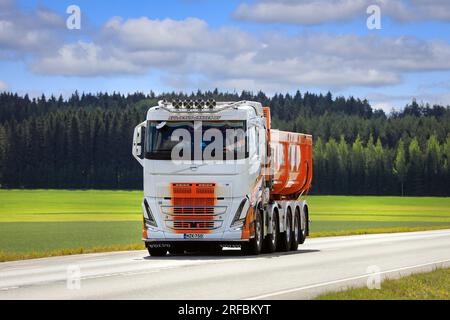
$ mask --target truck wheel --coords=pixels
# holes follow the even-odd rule
[[[287,215],[286,218],[286,231],[282,233],[280,238],[281,238],[279,251],[286,252],[284,251],[288,251],[291,249],[292,235],[292,216],[290,210],[289,210]]]
[[[271,220],[272,228],[272,234],[269,234],[266,236],[264,248],[264,252],[271,253],[275,252],[277,248],[278,244],[279,234],[279,226],[277,217],[274,215]]]
[[[150,255],[150,256],[159,257],[166,256],[167,252],[167,249],[163,248],[147,248]]]
[[[301,219],[301,222],[299,236],[299,244],[303,244],[305,242],[307,233],[307,224],[308,222],[306,217],[307,215],[307,207],[305,207],[303,211],[300,215]]]
[[[300,217],[299,208],[297,207],[295,211],[294,220],[293,230],[292,235],[292,242],[291,249],[292,251],[296,251],[298,248],[300,236],[301,229],[300,224]]]
[[[246,255],[257,255],[261,253],[263,238],[263,230],[262,217],[260,212],[258,212],[255,222],[255,235],[253,239],[251,239],[247,242],[242,244],[242,252]]]

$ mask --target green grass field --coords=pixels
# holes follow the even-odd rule
[[[141,241],[141,220],[140,203],[142,195],[141,191],[97,191],[37,190],[0,190],[0,261],[51,255],[112,250],[143,248]],[[310,206],[311,236],[318,236],[422,230],[446,227],[450,228],[450,198],[421,198],[312,196],[308,198]]]
[[[450,300],[450,269],[439,269],[432,272],[413,275],[399,279],[382,281],[380,290],[371,290],[367,288],[354,288],[344,291],[332,293],[327,293],[318,297],[319,300]]]

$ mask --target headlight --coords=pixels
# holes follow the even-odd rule
[[[156,221],[153,215],[149,205],[146,199],[144,199],[144,207],[146,215],[145,213],[144,216],[144,221],[146,225],[151,225],[149,226],[157,227]]]
[[[233,228],[238,229],[243,227],[245,222],[246,214],[246,212],[243,212],[244,207],[245,207],[248,200],[246,199],[248,198],[244,198],[241,202],[239,206],[231,224],[231,228]],[[243,217],[242,215],[243,213]]]

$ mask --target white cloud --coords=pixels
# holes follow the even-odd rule
[[[385,15],[395,20],[404,22],[438,20],[450,22],[450,1],[446,0],[330,0],[257,0],[251,4],[244,3],[238,6],[233,14],[236,19],[270,23],[278,22],[305,25],[311,25],[343,21],[349,20],[360,17],[367,17],[366,10],[370,5],[376,4],[380,6],[382,15]]]
[[[62,40],[62,32],[66,30],[63,18],[44,8],[40,8],[30,13],[24,13],[14,6],[13,2],[6,0],[0,0],[0,55],[11,55],[20,56],[29,52],[36,53],[53,50]]]
[[[388,94],[381,92],[373,92],[369,93],[366,97],[375,109],[381,109],[388,113],[393,110],[399,110],[403,109],[406,105],[411,103],[412,99],[416,99],[420,103],[428,103],[431,105],[438,104],[436,105],[450,106],[450,93],[447,92],[443,93],[429,92],[418,89],[418,90],[410,93],[398,94]]]
[[[8,87],[7,83],[6,83],[2,81],[0,81],[0,92],[3,91],[7,90],[8,88]]]
[[[386,10],[387,14],[396,20],[404,22],[425,21],[439,21],[450,22],[450,2],[447,0],[403,0],[399,1],[393,0],[378,0],[381,4],[381,8]]]
[[[358,14],[364,14],[367,5],[367,0],[336,0],[332,1],[322,0],[301,0],[297,1],[289,0],[261,0],[251,5],[244,3],[239,5],[234,14],[235,18],[243,20],[249,20],[261,22],[280,22],[310,25],[345,20],[355,17]]]
[[[139,66],[135,65],[127,59],[119,59],[108,53],[101,47],[91,42],[90,43],[80,41],[73,44],[67,44],[60,48],[55,56],[43,57],[36,63],[32,67],[34,72],[54,75],[73,76],[73,75],[82,76],[109,75],[118,73],[123,74],[136,74],[145,72],[146,70],[139,69]]]
[[[400,83],[405,73],[441,70],[450,70],[450,45],[444,42],[426,41],[405,37],[386,38],[375,36],[338,35],[321,33],[303,33],[295,35],[267,34],[256,36],[238,30],[225,28],[213,30],[202,20],[190,18],[183,20],[152,20],[145,18],[124,20],[116,17],[106,23],[93,41],[64,44],[53,54],[42,55],[33,63],[33,71],[45,74],[75,76],[107,76],[119,74],[143,74],[155,69],[164,74],[163,79],[170,85],[193,87],[204,85],[243,89],[283,88],[287,90],[301,86],[314,86],[328,89],[355,86],[376,87]]]
[[[450,70],[450,62],[447,58],[450,54],[450,46],[437,42],[427,42],[409,38],[388,38],[345,35],[339,36],[328,34],[300,34],[295,36],[284,36],[276,35],[268,36],[258,39],[259,45],[248,49],[248,52],[240,53],[232,57],[227,57],[216,54],[204,53],[199,53],[187,55],[187,64],[183,65],[179,72],[193,72],[205,75],[210,79],[222,84],[229,84],[234,87],[242,88],[242,84],[251,85],[251,88],[277,87],[294,88],[301,86],[332,87],[366,86],[373,87],[400,83],[404,74],[410,72],[417,72],[433,70]]]
[[[4,10],[8,10],[13,7],[14,7],[14,5],[13,0],[0,0],[0,9]]]
[[[189,18],[182,20],[174,20],[170,19],[158,20],[152,20],[146,17],[125,20],[120,17],[113,17],[106,23],[102,29],[102,35],[116,44],[126,47],[132,50],[172,50],[207,51],[235,52],[249,47],[252,43],[252,39],[245,33],[235,28],[225,27],[215,31],[211,30],[205,21],[195,18]]]
[[[235,28],[222,28],[218,30],[211,30],[205,21],[193,18],[182,20],[152,20],[145,18],[123,20],[119,17],[114,17],[105,24],[91,42],[81,42],[63,45],[55,54],[50,54],[40,57],[33,65],[33,70],[40,73],[85,76],[123,74],[142,74],[153,68],[172,70],[182,67],[192,55],[207,53],[217,54],[221,57],[232,57],[238,53],[258,44],[251,36]]]
[[[41,74],[80,77],[128,75],[145,75],[151,72],[161,74],[161,80],[170,87],[181,89],[212,88],[257,90],[261,89],[269,92],[290,90],[302,87],[313,87],[326,90],[353,87],[373,87],[388,86],[401,83],[406,74],[433,71],[450,71],[450,45],[446,42],[420,40],[412,37],[383,37],[376,35],[364,36],[309,32],[290,34],[270,32],[256,34],[229,27],[211,28],[205,21],[195,18],[181,20],[165,19],[161,20],[144,17],[135,19],[112,18],[81,41],[73,41],[73,37],[65,37],[61,30],[62,18],[47,10],[40,9],[32,14],[25,15],[12,6],[0,19],[0,59],[5,52],[14,52],[19,56],[25,55],[30,59],[25,59],[33,72]],[[360,6],[365,0],[349,1],[335,0],[335,3],[341,3],[339,15],[353,6]],[[284,1],[276,2],[295,6],[319,1]],[[22,22],[23,18],[32,16],[32,22]],[[265,0],[256,4],[269,4],[274,1]],[[0,0],[0,6],[10,3]]]

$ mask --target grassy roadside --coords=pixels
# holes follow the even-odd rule
[[[311,232],[310,238],[326,237],[339,236],[358,235],[373,234],[390,233],[413,232],[424,231],[439,230],[450,229],[450,225],[443,225],[441,226],[434,226],[412,227],[403,227],[381,228],[358,229],[352,230],[331,231],[317,232]]]
[[[390,280],[386,280],[382,282],[380,290],[371,290],[367,288],[355,288],[344,291],[324,294],[316,298],[319,300],[450,300],[450,268],[445,269],[438,269],[432,272],[411,275],[400,279]]]
[[[0,190],[0,262],[5,261],[92,252],[127,250],[135,248],[143,249],[141,239],[142,218],[140,204],[142,191],[74,190]],[[450,198],[412,197],[408,198],[394,197],[313,196],[308,197],[312,222],[311,227],[311,237],[320,237],[433,230],[450,228]]]
[[[141,250],[145,249],[144,243],[137,243],[135,244],[107,246],[84,248],[76,248],[64,249],[49,251],[39,251],[28,253],[12,253],[4,252],[0,251],[0,262],[23,260],[43,258],[57,256],[61,256],[94,253],[109,252],[122,251]]]

